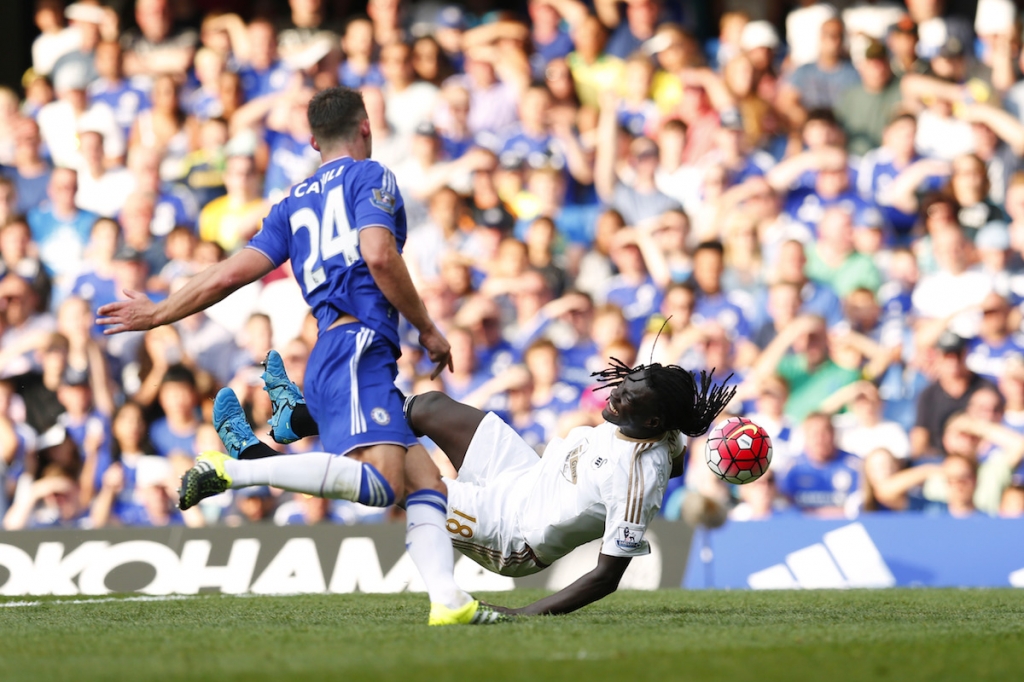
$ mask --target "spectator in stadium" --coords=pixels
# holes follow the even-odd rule
[[[100,483],[100,472],[105,471],[111,460],[109,423],[104,415],[95,410],[88,375],[69,368],[65,369],[65,375],[57,391],[57,396],[64,411],[59,420],[66,430],[68,436],[75,444],[82,460],[82,465],[79,477],[79,488],[82,501],[86,506],[91,502]]]
[[[785,414],[796,421],[820,409],[823,402],[837,391],[860,378],[860,367],[855,364],[849,364],[849,352],[833,357],[832,348],[839,349],[838,341],[830,343],[827,333],[825,322],[820,316],[804,314],[799,317],[782,330],[757,358],[751,370],[752,377],[759,381],[776,373],[786,381],[790,388],[790,394],[785,407]]]
[[[0,282],[0,352],[7,362],[2,365],[7,373],[23,372],[29,367],[33,366],[31,354],[55,328],[54,318],[40,304],[36,291],[30,286],[29,282],[16,273],[12,272],[7,274]]]
[[[618,6],[606,11],[609,18],[615,15],[615,20],[610,22],[602,15],[601,19],[614,28],[606,49],[608,54],[619,58],[625,59],[641,48],[644,42],[652,38],[659,22],[659,15],[662,9],[660,0],[634,0],[626,4],[624,17],[618,16]]]
[[[1015,479],[1016,483],[1012,486],[1007,488],[1004,492],[999,512],[1000,518],[1024,518],[1024,478],[1017,476]]]
[[[1011,306],[1006,298],[993,291],[982,300],[981,305],[982,320],[978,330],[978,335],[967,342],[966,364],[970,370],[992,383],[996,383],[1003,374],[1004,366],[1007,358],[1013,355],[1019,356],[1024,353],[1024,344],[1010,323]]]
[[[1024,356],[1010,354],[1005,358],[997,383],[1000,395],[1005,399],[1003,414],[1003,424],[1018,432],[1024,433]]]
[[[737,399],[748,400],[754,392],[753,411],[748,410],[745,416],[762,427],[772,440],[773,454],[773,468],[782,471],[787,470],[792,460],[800,449],[800,441],[802,434],[793,421],[784,414],[784,407],[789,395],[789,388],[785,381],[776,375],[771,375],[755,383],[748,380],[741,385],[737,393]]]
[[[357,16],[348,21],[341,39],[341,47],[344,57],[338,73],[339,84],[351,88],[361,88],[365,86],[379,87],[386,83],[379,66],[373,59],[374,48],[373,25],[368,18]]]
[[[161,380],[158,395],[159,404],[164,416],[154,421],[150,429],[150,436],[156,454],[162,457],[181,456],[191,459],[196,451],[195,444],[195,436],[199,422],[197,418],[198,396],[195,374],[182,364],[172,364],[166,371]]]
[[[863,458],[876,449],[884,447],[893,456],[902,461],[910,455],[910,445],[907,435],[902,426],[895,422],[884,420],[882,413],[883,404],[877,386],[867,381],[859,381],[841,389],[828,398],[821,406],[823,412],[836,415],[832,418],[836,433],[836,441],[840,449]],[[845,412],[837,413],[845,407]]]
[[[127,166],[135,181],[135,188],[139,191],[156,195],[156,205],[150,229],[155,236],[160,237],[166,236],[177,226],[187,227],[194,233],[199,209],[199,199],[186,184],[178,182],[162,182],[160,175],[161,154],[156,148],[135,146],[131,148],[128,153]]]
[[[0,225],[6,225],[16,213],[15,206],[17,199],[14,183],[10,178],[4,175],[0,174]]]
[[[385,82],[382,88],[385,104],[385,113],[388,124],[398,137],[411,136],[419,124],[431,121],[433,112],[439,99],[439,89],[433,84],[417,80],[412,66],[412,48],[402,42],[382,47],[380,57],[380,68]]]
[[[582,105],[597,108],[600,95],[616,86],[619,81],[623,68],[623,63],[620,58],[606,53],[605,46],[608,39],[607,30],[599,17],[589,15],[572,30],[572,39],[576,49],[566,57],[566,61],[569,66],[579,99]]]
[[[75,204],[82,210],[107,218],[115,216],[133,190],[136,183],[131,173],[123,166],[114,166],[105,162],[103,154],[103,130],[83,122],[78,132],[80,161],[78,177],[78,189],[75,196]]]
[[[805,268],[808,278],[828,284],[840,298],[844,298],[852,291],[863,288],[876,293],[882,281],[881,274],[870,257],[856,251],[854,247],[854,231],[853,216],[849,210],[835,205],[825,210],[818,225],[818,239],[807,250],[807,264]]]
[[[734,521],[758,521],[770,519],[788,510],[785,499],[779,495],[776,479],[776,475],[773,467],[757,480],[739,487],[739,503],[729,511],[729,520]]]
[[[850,86],[839,96],[835,110],[838,119],[845,129],[848,143],[847,148],[851,155],[858,157],[881,144],[884,129],[900,104],[902,97],[898,79],[894,78],[888,62],[888,56],[884,45],[879,40],[869,39],[863,51],[862,58],[856,65],[861,81]]]
[[[646,137],[637,138],[629,145],[629,164],[635,174],[633,182],[628,185],[615,177],[616,126],[615,115],[615,100],[608,96],[602,103],[595,162],[594,181],[598,194],[607,205],[620,213],[627,224],[634,225],[659,216],[665,211],[682,208],[678,203],[658,190],[655,181],[659,155],[657,143]]]
[[[447,330],[447,337],[452,347],[453,363],[457,361],[461,364],[451,372],[442,376],[446,393],[457,400],[461,400],[475,391],[486,381],[486,374],[478,369],[476,359],[476,350],[474,346],[474,335],[469,329],[454,327]]]
[[[98,77],[90,82],[87,88],[89,104],[103,103],[113,111],[115,119],[125,140],[129,138],[134,121],[140,112],[148,106],[148,94],[125,79],[123,71],[123,54],[120,44],[114,40],[107,40],[98,44],[95,53],[95,66]]]
[[[637,245],[628,240],[629,235],[620,231],[613,240],[610,257],[619,273],[605,282],[595,299],[602,303],[611,303],[620,308],[629,324],[628,338],[634,343],[638,343],[642,338],[648,316],[659,309],[662,296],[661,292],[651,277]],[[627,238],[619,237],[620,233]]]
[[[912,300],[915,315],[920,319],[933,321],[940,332],[947,326],[962,336],[968,337],[973,336],[975,324],[962,312],[981,304],[993,287],[992,277],[971,264],[970,244],[962,230],[953,225],[936,229],[932,236],[932,251],[938,271],[923,277],[914,290]]]
[[[5,530],[15,530],[49,528],[80,528],[86,515],[86,509],[80,498],[77,482],[74,477],[57,466],[51,466],[44,470],[43,475],[37,480],[33,481],[26,490],[18,495],[4,517],[3,526]]]
[[[85,377],[90,387],[95,410],[106,419],[114,412],[116,391],[110,382],[109,364],[104,350],[92,335],[93,324],[92,307],[91,303],[77,296],[70,296],[64,300],[59,309],[57,317],[57,330],[69,340],[66,374],[70,376]]]
[[[722,276],[724,272],[724,247],[720,241],[706,241],[698,245],[694,252],[692,282],[697,293],[697,300],[693,313],[695,322],[699,324],[708,321],[716,321],[739,341],[742,353],[748,361],[756,353],[752,347],[746,348],[750,343],[751,330],[743,309],[735,302],[741,298],[736,293],[724,290],[722,286]]]
[[[65,25],[64,0],[38,0],[35,4],[33,19],[40,33],[33,41],[32,50],[32,66],[34,71],[42,76],[50,75],[54,65],[59,58],[71,51],[81,42],[81,36],[77,29]]]
[[[203,121],[196,126],[198,135],[196,148],[189,152],[175,171],[173,181],[187,188],[199,206],[204,206],[225,193],[223,176],[226,164],[226,155],[229,132],[229,125],[224,119],[214,118]],[[233,153],[244,155],[256,153],[255,141],[245,132],[235,139],[245,139],[245,143],[237,145],[240,150]]]
[[[890,66],[895,76],[900,77],[906,74],[925,74],[928,69],[927,63],[920,59],[917,51],[918,37],[918,28],[911,16],[904,16],[889,29],[886,38],[886,46],[891,56],[890,61]]]
[[[558,420],[564,414],[577,408],[581,391],[576,387],[562,381],[562,368],[557,347],[549,340],[543,339],[535,342],[524,352],[523,359],[531,377],[532,391],[530,399],[535,421],[543,428],[544,436],[540,441],[546,443],[557,435]]]
[[[14,146],[13,165],[0,168],[0,174],[11,179],[16,195],[15,211],[20,214],[25,214],[42,203],[46,198],[47,188],[51,173],[51,166],[41,157],[40,150],[42,140],[38,124],[31,119],[26,118],[17,123],[14,132]]]
[[[779,247],[774,280],[798,285],[802,303],[801,313],[822,316],[831,328],[843,320],[841,301],[831,287],[824,283],[814,281],[807,276],[806,269],[807,260],[803,243],[796,240],[787,240]]]
[[[779,480],[779,490],[802,512],[825,518],[843,517],[848,499],[858,491],[860,474],[860,463],[855,457],[838,449],[835,444],[833,428],[829,417],[821,413],[810,413],[803,422],[804,440],[803,452],[795,458],[792,465]]]
[[[225,195],[213,200],[204,207],[199,216],[199,234],[201,239],[218,243],[229,254],[243,245],[260,229],[261,223],[269,208],[259,193],[256,163],[251,156],[235,155],[228,157],[224,175]]]
[[[414,72],[419,80],[440,87],[444,81],[454,74],[454,70],[447,56],[434,36],[426,35],[418,38],[412,44],[412,61]]]
[[[142,191],[136,191],[127,197],[120,213],[119,221],[122,228],[123,246],[123,258],[114,258],[122,262],[143,262],[147,268],[142,277],[143,282],[150,274],[159,273],[168,261],[165,249],[165,239],[154,236],[151,227],[155,215],[156,205],[156,198],[154,194]]]
[[[272,21],[268,19],[256,17],[247,26],[243,41],[240,32],[228,31],[232,38],[232,52],[239,65],[238,71],[245,102],[282,91],[287,85],[291,70],[278,57],[276,30]],[[230,15],[222,15],[221,19],[231,22]]]
[[[942,334],[936,344],[939,355],[937,361],[937,379],[921,392],[918,404],[916,423],[910,433],[911,455],[916,458],[941,452],[943,430],[949,418],[966,407],[971,395],[982,387],[991,385],[984,379],[968,369],[965,358],[966,352],[966,341],[954,333],[947,331]]]
[[[134,123],[130,136],[130,146],[134,148],[138,146],[154,148],[161,153],[160,175],[165,180],[176,180],[184,175],[183,163],[191,148],[191,139],[195,132],[194,122],[189,120],[181,107],[177,86],[173,76],[165,74],[155,77],[150,91],[151,107],[140,112]],[[159,2],[163,0],[143,0],[147,2]]]
[[[862,197],[875,203],[881,208],[892,231],[888,236],[887,243],[903,246],[908,244],[917,216],[915,207],[903,204],[899,198],[902,184],[913,186],[912,192],[939,190],[944,179],[946,170],[945,164],[922,158],[914,149],[914,140],[917,128],[916,118],[910,113],[901,113],[887,122],[881,136],[881,146],[870,150],[863,154],[857,173],[857,188]]]
[[[75,205],[75,197],[78,187],[77,172],[67,168],[56,168],[51,175],[47,191],[48,201],[29,211],[28,219],[34,241],[37,245],[40,258],[50,274],[58,278],[70,276],[81,258],[97,215],[81,210]]]
[[[820,30],[820,50],[815,62],[801,65],[785,80],[780,95],[780,105],[788,119],[802,125],[808,111],[819,108],[836,109],[844,91],[860,82],[858,72],[844,56],[844,25],[837,16],[824,22]]]
[[[187,93],[182,102],[182,107],[187,115],[200,121],[219,116],[225,115],[223,103],[219,100],[221,79],[226,72],[227,66],[225,56],[207,47],[203,47],[197,51],[194,60],[194,72],[199,85]]]
[[[135,18],[138,28],[126,30],[121,39],[125,52],[125,72],[130,76],[140,76],[155,77],[167,74],[184,74],[192,62],[199,36],[194,29],[175,25],[171,4],[168,0],[138,0],[135,4]]]
[[[812,235],[816,234],[818,225],[827,209],[837,205],[852,207],[855,211],[865,206],[866,202],[858,196],[851,185],[849,160],[844,148],[827,146],[817,150],[810,150],[790,157],[770,170],[766,178],[773,189],[785,197],[785,212],[791,219],[804,225]]]
[[[73,48],[65,52],[55,61],[49,74],[54,79],[58,78],[63,70],[70,68],[83,68],[89,81],[93,81],[97,76],[95,52],[104,33],[109,39],[117,36],[118,17],[113,10],[94,4],[82,2],[75,2],[65,10],[65,15],[70,21],[70,28],[78,34]]]
[[[251,523],[261,523],[274,518],[274,509],[276,502],[270,488],[263,486],[258,486],[235,491],[232,495],[232,508],[226,511],[223,520],[227,525],[236,526]]]
[[[541,78],[552,60],[564,58],[575,49],[569,33],[587,17],[588,10],[584,3],[573,0],[530,0],[527,5],[531,25],[530,38],[535,52],[531,57],[531,67],[534,78]],[[563,23],[568,29],[563,29]]]
[[[44,337],[31,352],[34,356],[33,361],[41,368],[24,370],[20,373],[16,365],[7,358],[0,364],[4,369],[4,376],[9,380],[15,391],[21,398],[24,405],[25,423],[38,434],[44,433],[54,426],[64,410],[59,401],[56,392],[63,379],[66,367],[69,342],[65,337],[55,332]],[[10,356],[15,349],[5,344],[0,353]]]
[[[766,319],[753,335],[752,339],[756,346],[763,350],[784,329],[799,315],[802,303],[800,286],[796,283],[785,281],[778,281],[768,288],[766,303]]]
[[[851,499],[848,504],[848,511],[853,511],[850,507],[855,507],[861,512],[910,511],[937,512],[942,510],[942,503],[930,501],[923,496],[922,487],[938,468],[936,464],[928,464],[901,468],[902,462],[883,446],[868,452],[864,459],[860,495]]]
[[[37,255],[30,252],[35,247],[28,222],[23,218],[12,217],[0,225],[0,280],[12,273],[19,275],[28,282],[36,294],[40,307],[48,307],[51,296],[51,280],[44,266]]]

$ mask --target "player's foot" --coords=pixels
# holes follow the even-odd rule
[[[230,457],[238,459],[242,451],[251,446],[259,443],[233,390],[229,388],[223,388],[216,395],[213,408],[213,423]]]
[[[492,624],[511,621],[513,616],[501,613],[492,607],[475,599],[459,609],[451,609],[439,603],[432,603],[428,624],[432,626],[461,625],[477,625]]]
[[[291,429],[291,417],[296,406],[305,404],[305,400],[298,386],[288,378],[284,365],[283,360],[278,352],[270,349],[263,363],[264,370],[262,377],[265,383],[264,389],[270,396],[272,403],[272,416],[269,423],[271,428],[270,434],[276,442],[283,444],[293,443],[301,438]]]
[[[229,459],[227,455],[214,451],[208,451],[200,454],[196,459],[195,465],[182,476],[179,494],[179,508],[183,511],[195,506],[201,500],[221,493],[227,490],[232,482],[225,469],[224,462]]]

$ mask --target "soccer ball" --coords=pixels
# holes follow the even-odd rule
[[[744,484],[756,480],[768,470],[772,456],[772,447],[770,437],[760,426],[745,418],[735,417],[721,422],[709,434],[705,449],[706,462],[713,473],[725,481],[735,484]]]

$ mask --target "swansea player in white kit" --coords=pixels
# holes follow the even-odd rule
[[[406,401],[406,416],[413,430],[429,437],[444,451],[458,472],[458,479],[444,479],[448,489],[447,529],[457,549],[493,572],[515,577],[538,572],[579,546],[602,537],[602,547],[597,567],[560,592],[520,609],[501,609],[519,615],[570,613],[615,591],[632,558],[650,553],[645,531],[660,507],[669,478],[681,474],[687,436],[702,436],[736,391],[713,383],[710,376],[702,373],[699,381],[689,372],[677,366],[643,365],[631,369],[617,360],[597,378],[611,389],[600,426],[574,428],[565,438],[551,441],[540,458],[525,441],[496,415],[459,403],[439,391],[412,397]]]

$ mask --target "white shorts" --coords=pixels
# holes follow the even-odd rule
[[[539,456],[518,434],[493,413],[488,413],[478,427],[468,449],[457,480],[446,479],[449,512],[446,526],[455,548],[484,567],[496,573],[515,577],[535,573],[545,568],[522,538],[518,528],[515,499],[511,493],[515,482],[539,464]]]

